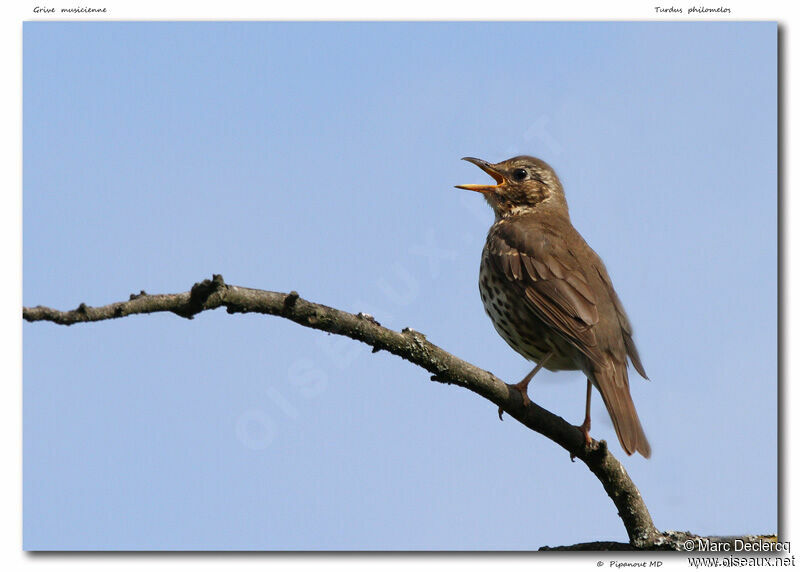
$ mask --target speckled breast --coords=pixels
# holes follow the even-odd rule
[[[496,272],[485,253],[481,261],[479,277],[479,289],[484,308],[500,336],[517,352],[527,359],[538,362],[549,352],[555,350],[555,354],[549,359],[544,367],[550,371],[582,369],[576,363],[577,351],[571,344],[553,332],[550,327],[539,319],[529,307],[522,295],[522,291],[514,284],[507,283],[504,277]]]

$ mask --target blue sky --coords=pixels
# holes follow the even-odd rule
[[[530,367],[499,338],[485,315],[477,291],[478,258],[493,214],[479,196],[452,188],[488,177],[458,158],[469,155],[496,161],[521,153],[537,155],[555,167],[565,186],[574,224],[605,261],[631,319],[650,383],[632,375],[632,393],[653,449],[653,459],[624,458],[659,528],[710,534],[770,533],[777,530],[777,192],[776,25],[771,23],[361,23],[36,23],[23,26],[23,303],[66,308],[125,300],[131,292],[180,292],[216,272],[233,284],[288,292],[347,310],[369,312],[389,328],[415,327],[435,343],[513,383]],[[615,509],[593,476],[558,447],[511,420],[498,422],[494,405],[464,390],[432,383],[425,372],[387,354],[278,319],[216,311],[188,321],[169,314],[66,327],[42,323],[23,325],[25,549],[522,549],[626,537]],[[582,419],[585,381],[578,372],[540,373],[531,388],[532,399],[577,425]],[[600,400],[594,400],[592,434],[623,456]]]

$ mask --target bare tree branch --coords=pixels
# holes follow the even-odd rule
[[[570,453],[571,458],[583,461],[599,480],[616,507],[627,531],[631,548],[646,549],[663,545],[665,538],[655,527],[648,510],[638,490],[619,461],[608,451],[605,441],[594,441],[587,447],[580,431],[562,418],[533,403],[525,406],[520,393],[490,373],[452,355],[428,341],[423,334],[408,328],[399,332],[383,327],[371,316],[360,313],[356,315],[304,300],[295,291],[288,294],[227,285],[219,274],[211,279],[195,284],[189,292],[162,295],[132,294],[130,300],[99,307],[90,307],[83,304],[71,311],[60,311],[45,307],[23,308],[23,318],[28,321],[49,321],[64,325],[105,320],[136,314],[171,312],[188,319],[203,311],[223,307],[231,314],[253,312],[283,317],[304,326],[346,336],[372,346],[374,352],[385,350],[418,365],[433,374],[431,380],[464,387],[491,401],[527,427],[554,441]]]
[[[654,544],[649,548],[653,550],[675,552],[720,552],[724,553],[735,552],[753,552],[761,554],[765,552],[786,553],[778,545],[778,539],[776,535],[714,536],[699,536],[690,532],[672,531],[665,531],[659,535]],[[597,541],[571,545],[552,547],[547,546],[541,547],[539,551],[631,551],[637,549],[629,544],[610,541]]]

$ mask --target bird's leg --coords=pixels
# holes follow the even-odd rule
[[[516,384],[510,385],[519,391],[522,395],[525,407],[531,403],[527,393],[528,386],[531,380],[552,356],[554,352],[551,351],[543,357],[540,361],[521,381]],[[502,407],[498,407],[498,413],[499,417],[502,421],[503,410]]]
[[[591,380],[587,378],[587,384],[586,405],[585,418],[582,424],[578,427],[584,436],[585,442],[587,446],[591,445],[592,440],[589,434],[589,431],[591,426],[590,413],[590,409],[592,386]]]
[[[524,404],[527,406],[530,402],[527,392],[528,386],[532,379],[545,364],[554,353],[550,352],[542,358],[542,359],[521,381],[511,386],[515,388],[522,394]]]

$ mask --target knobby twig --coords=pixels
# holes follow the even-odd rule
[[[594,441],[587,446],[580,431],[562,418],[533,403],[525,405],[520,393],[492,374],[454,356],[428,341],[423,334],[409,328],[399,332],[383,327],[371,316],[360,313],[356,315],[302,299],[295,291],[288,294],[227,285],[219,274],[196,284],[187,293],[151,295],[144,292],[130,296],[130,300],[99,307],[90,307],[82,304],[75,310],[61,311],[41,306],[23,309],[23,318],[28,321],[49,321],[64,325],[105,320],[136,314],[171,312],[188,319],[203,311],[225,307],[228,313],[259,313],[283,317],[304,326],[349,337],[372,346],[374,352],[385,350],[418,365],[433,374],[431,380],[466,388],[491,401],[527,427],[543,435],[566,449],[572,458],[581,459],[599,480],[616,507],[628,534],[631,548],[652,549],[665,544],[667,538],[656,529],[641,495],[621,464],[608,450],[605,441]]]

